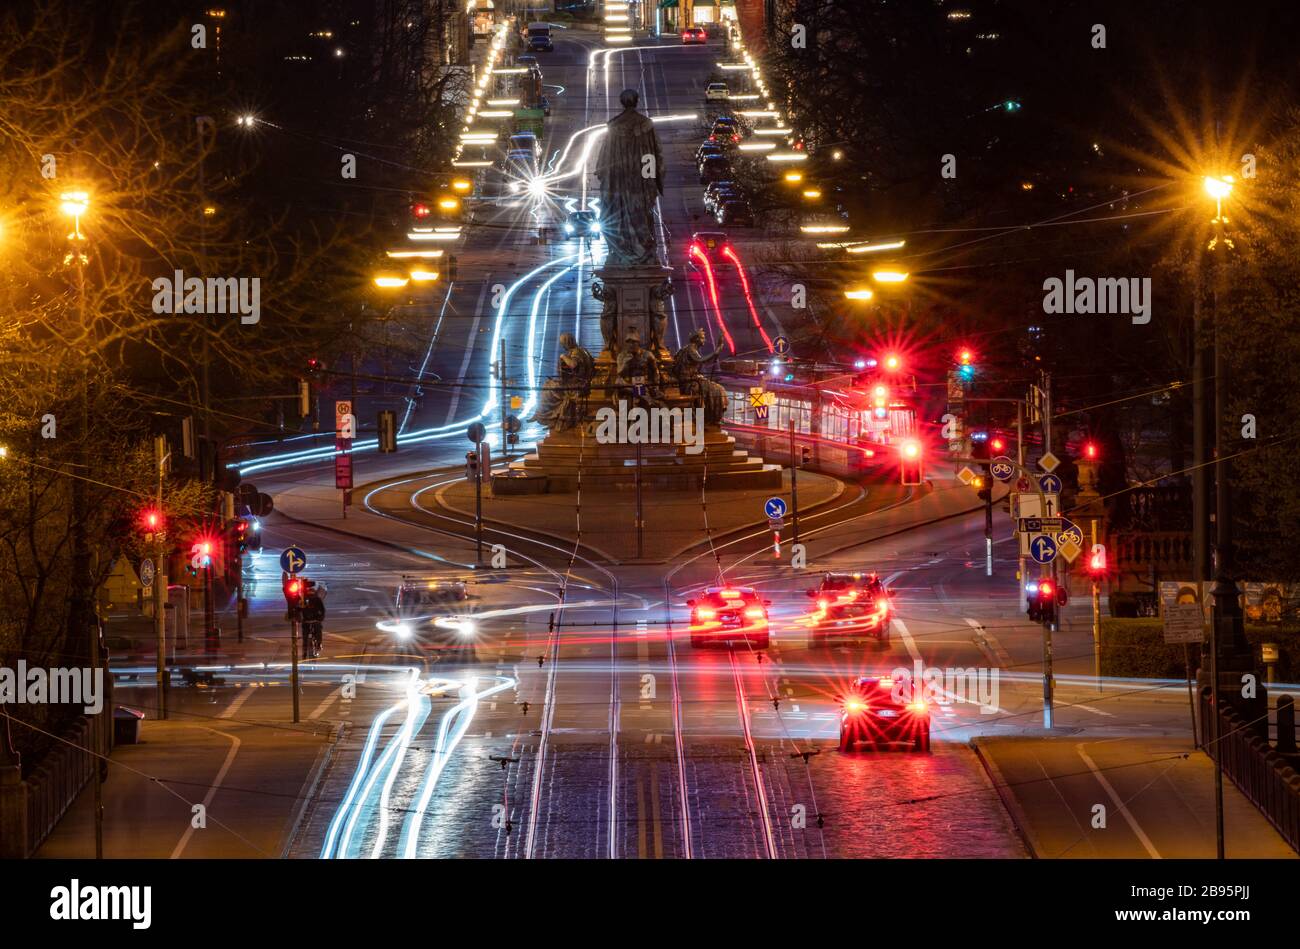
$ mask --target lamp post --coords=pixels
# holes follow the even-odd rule
[[[81,412],[81,436],[76,450],[79,473],[72,481],[72,593],[69,606],[70,641],[76,642],[80,636],[88,635],[90,664],[94,674],[100,671],[99,629],[90,595],[90,556],[86,527],[89,509],[85,474],[89,457],[89,396],[90,374],[85,369],[80,388]],[[86,239],[79,225],[89,208],[90,198],[87,191],[68,191],[60,196],[60,211],[72,220],[72,230],[67,236],[71,248],[64,261],[76,266],[79,321],[87,328],[84,267],[88,260],[85,250]],[[101,763],[98,759],[102,726],[102,711],[92,719],[89,731],[94,797],[94,826],[96,859],[103,859],[103,810]]]

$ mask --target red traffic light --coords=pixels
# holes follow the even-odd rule
[[[1000,453],[1006,448],[1006,443],[1001,437],[994,437],[989,441],[990,448],[994,451]]]
[[[1039,582],[1038,589],[1039,599],[1048,599],[1052,597],[1054,590],[1054,588],[1051,582],[1045,580]]]
[[[162,524],[162,516],[160,512],[154,509],[149,509],[144,512],[142,516],[142,522],[147,531],[152,532],[159,530]]]
[[[302,582],[296,579],[292,579],[285,585],[286,593],[291,596],[296,596],[300,594],[302,590]]]
[[[973,353],[968,348],[962,348],[958,354],[958,361],[961,366],[970,365],[973,360]]]
[[[1099,454],[1097,446],[1095,442],[1090,441],[1085,443],[1084,448],[1084,456],[1086,460],[1091,461],[1097,460]]]
[[[902,443],[900,450],[903,457],[909,459],[916,459],[920,457],[921,453],[921,448],[920,443],[914,440],[907,440]]]
[[[1094,544],[1089,559],[1088,567],[1089,571],[1095,574],[1104,574],[1107,568],[1107,561],[1105,547],[1101,544]]]
[[[902,362],[899,356],[891,353],[884,357],[882,364],[887,371],[898,371],[902,366]]]

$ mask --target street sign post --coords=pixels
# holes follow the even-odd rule
[[[769,415],[769,406],[765,404],[761,404],[754,407],[754,411],[756,420],[764,421],[768,419]]]
[[[284,572],[293,575],[299,573],[306,565],[308,561],[304,551],[300,547],[291,546],[283,550],[280,556],[280,566]]]
[[[141,562],[139,570],[139,577],[142,587],[148,588],[152,587],[155,577],[155,568],[153,560],[149,558],[144,558]]]
[[[1048,450],[1038,461],[1039,466],[1047,473],[1053,472],[1060,463],[1059,459]]]
[[[1001,482],[1009,482],[1014,475],[1015,471],[1015,467],[1013,461],[1007,456],[1001,455],[992,459],[990,463],[990,471],[994,478]]]
[[[783,498],[774,496],[768,498],[764,505],[764,511],[767,517],[770,519],[783,517],[787,510],[787,505]]]
[[[957,478],[965,485],[969,485],[978,475],[968,466],[964,466],[958,473]]]
[[[1017,530],[1024,533],[1045,533],[1052,534],[1059,533],[1063,525],[1065,519],[1058,517],[1022,517],[1018,519]]]
[[[1168,603],[1163,606],[1163,631],[1164,641],[1169,644],[1186,643],[1201,643],[1204,635],[1204,617],[1202,605],[1198,603]]]
[[[1061,478],[1054,474],[1049,473],[1044,475],[1039,478],[1039,485],[1042,491],[1046,494],[1059,494],[1063,486]]]

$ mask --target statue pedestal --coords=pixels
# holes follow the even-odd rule
[[[666,285],[671,286],[672,268],[652,265],[605,267],[595,271],[594,276],[603,287],[601,325],[604,347],[597,363],[614,361],[628,335],[635,333],[645,349],[650,350],[652,339],[655,343],[655,353],[661,361],[671,361],[671,355],[664,346],[663,336],[666,325],[666,311],[661,307],[656,315],[656,292]]]

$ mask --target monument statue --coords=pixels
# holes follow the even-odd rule
[[[706,424],[720,424],[725,412],[727,397],[724,387],[704,377],[700,367],[717,358],[721,350],[721,345],[707,356],[700,351],[706,337],[702,329],[697,329],[690,336],[687,344],[677,351],[674,357],[673,368],[680,393],[694,398],[695,404],[704,408]]]
[[[617,354],[619,349],[618,328],[618,305],[616,292],[612,288],[608,288],[598,279],[593,282],[591,293],[594,298],[602,303],[601,313],[599,319],[604,349],[612,354]]]
[[[662,282],[651,289],[650,296],[649,347],[652,352],[657,354],[664,342],[667,322],[667,301],[675,292],[675,288],[670,279],[666,277]]]
[[[657,265],[654,212],[657,199],[663,192],[663,156],[654,126],[650,119],[636,111],[640,95],[634,90],[626,88],[619,96],[624,112],[609,120],[594,166],[594,171],[599,180],[602,215],[602,231],[607,249],[606,267]]]
[[[588,350],[579,346],[573,334],[565,333],[559,337],[561,352],[557,361],[557,374],[546,381],[541,394],[538,408],[531,420],[548,428],[553,432],[566,430],[577,426],[583,418],[582,404],[589,392],[592,379],[595,373],[595,362]]]
[[[653,354],[643,349],[639,337],[634,333],[629,333],[619,354],[613,374],[613,384],[619,390],[621,398],[627,398],[630,404],[646,407],[653,407],[661,404],[658,397],[661,383],[658,361]]]

